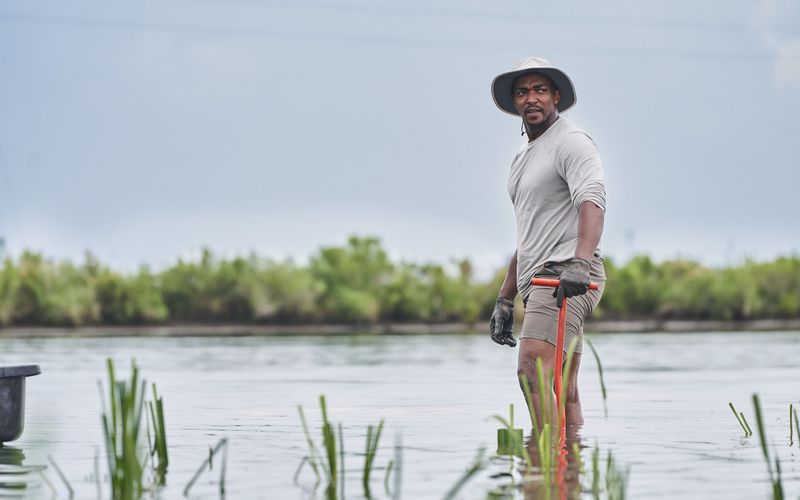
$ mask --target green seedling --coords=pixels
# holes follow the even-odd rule
[[[752,432],[747,424],[743,414],[737,411],[732,403],[733,402],[729,402],[729,406],[735,417],[739,423],[745,433],[745,437],[751,436]]]
[[[445,495],[443,500],[451,500],[455,498],[458,493],[469,480],[486,467],[487,463],[484,457],[485,452],[485,448],[480,448],[477,453],[476,457],[473,462],[459,479],[449,490]]]
[[[108,408],[104,408],[102,419],[109,471],[111,495],[114,500],[131,500],[141,497],[144,489],[144,467],[146,458],[141,451],[140,435],[145,383],[139,380],[139,373],[135,362],[131,362],[131,377],[129,381],[117,380],[113,362],[110,358],[106,360],[109,380],[109,393]]]
[[[497,429],[497,455],[504,456],[516,455],[517,456],[522,456],[523,442],[524,439],[523,430],[514,428],[514,404],[509,404],[509,419],[508,421],[496,415],[492,417],[500,422],[504,427]]]
[[[604,415],[607,419],[607,392],[606,387],[604,381],[603,369],[599,355],[592,342],[586,336],[584,339],[592,352],[597,364],[603,402],[604,408]]]
[[[150,447],[151,460],[153,461],[156,480],[157,484],[162,485],[166,484],[166,476],[168,464],[168,457],[164,411],[163,398],[159,397],[157,391],[156,384],[152,384],[152,392],[153,400],[148,403],[150,422],[153,435],[152,443]],[[150,437],[148,433],[148,442],[150,442]]]
[[[763,455],[767,465],[769,478],[772,488],[772,496],[773,500],[783,500],[784,497],[782,483],[780,463],[777,456],[774,457],[775,468],[773,471],[772,462],[768,449],[766,437],[765,426],[763,420],[759,399],[757,394],[753,394],[752,398],[756,417],[757,428],[759,435],[759,439]]]
[[[384,424],[384,420],[382,418],[376,430],[372,425],[368,426],[367,433],[365,451],[365,460],[362,478],[364,493],[367,498],[371,497],[369,481],[374,464],[374,460],[377,453],[377,449]]]
[[[213,448],[209,448],[209,454],[202,463],[185,487],[183,491],[183,496],[188,496],[190,490],[205,469],[213,470],[213,460],[217,453],[222,449],[222,462],[220,468],[219,488],[221,497],[224,498],[225,490],[225,477],[227,461],[227,449],[228,445],[227,438],[221,438]]]

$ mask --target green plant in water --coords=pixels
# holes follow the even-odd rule
[[[604,378],[602,364],[599,355],[592,342],[586,337],[583,338],[587,344],[592,352],[597,364],[603,402],[604,408],[604,415],[607,419],[607,392],[606,387],[604,382]]]
[[[225,481],[227,465],[227,461],[228,443],[227,438],[221,438],[213,448],[209,447],[209,454],[203,461],[193,476],[184,488],[183,495],[188,496],[190,490],[202,473],[206,468],[210,471],[213,470],[213,461],[215,456],[222,450],[222,462],[220,468],[219,491],[222,499],[225,495]]]
[[[154,464],[154,470],[157,484],[162,485],[166,484],[166,474],[169,461],[168,456],[163,398],[159,397],[157,391],[156,384],[152,384],[152,394],[153,400],[148,402],[150,422],[153,438],[151,443],[148,435],[151,459]]]
[[[582,475],[590,475],[590,486],[588,489],[594,499],[598,500],[602,497],[601,493],[605,492],[605,497],[609,500],[624,500],[626,494],[629,475],[629,468],[621,469],[610,450],[606,456],[606,465],[605,470],[601,473],[600,464],[600,449],[596,442],[591,454],[591,471],[581,468]],[[577,448],[574,452],[578,453]]]
[[[384,421],[382,418],[376,429],[372,425],[368,425],[365,449],[365,458],[362,481],[365,497],[371,498],[370,485],[369,483],[380,438],[384,425]]]
[[[735,417],[739,423],[745,433],[745,437],[751,436],[752,432],[744,417],[743,413],[737,411],[732,403],[733,402],[729,402],[729,406],[731,409]]]
[[[464,473],[448,491],[443,498],[445,500],[451,500],[455,498],[458,493],[469,480],[486,467],[487,463],[484,457],[485,451],[483,447],[478,450],[476,457],[471,465],[466,470]]]
[[[132,500],[141,496],[143,492],[143,480],[145,456],[140,445],[140,435],[145,383],[139,380],[139,373],[135,362],[131,362],[131,377],[129,381],[117,380],[113,362],[109,357],[107,364],[109,383],[109,395],[108,408],[104,408],[102,419],[108,462],[112,499],[117,500]]]
[[[756,417],[757,428],[762,451],[765,460],[768,468],[769,477],[772,488],[772,496],[773,500],[783,500],[784,497],[782,483],[780,463],[777,454],[774,458],[775,469],[773,472],[772,461],[769,454],[767,443],[766,434],[759,399],[757,394],[753,394],[752,398]]]
[[[339,493],[338,484],[344,485],[343,475],[341,481],[339,477],[340,466],[342,475],[344,470],[340,463],[343,459],[343,444],[339,445],[342,450],[341,455],[337,453],[336,433],[328,419],[326,400],[324,395],[320,395],[319,398],[323,422],[322,433],[324,454],[319,451],[312,438],[307,424],[302,406],[298,406],[301,422],[309,449],[309,455],[303,459],[295,475],[295,483],[303,465],[307,462],[314,472],[318,483],[321,477],[320,470],[324,473],[327,481],[326,492],[327,499],[335,499]],[[340,436],[339,442],[342,443],[341,426],[339,426]]]

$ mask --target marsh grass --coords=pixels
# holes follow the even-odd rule
[[[71,485],[66,476],[51,455],[47,456],[49,462],[50,462],[57,474],[67,489],[68,493],[68,498],[74,498],[74,491]]]
[[[203,461],[183,490],[183,496],[186,497],[195,483],[206,469],[212,471],[215,456],[222,451],[222,455],[220,467],[219,488],[220,496],[224,499],[226,488],[226,475],[227,463],[228,443],[227,438],[221,438],[213,448],[209,447],[209,454]]]
[[[757,394],[753,394],[752,398],[756,417],[756,422],[761,448],[768,470],[769,478],[772,489],[772,496],[773,500],[783,500],[784,496],[782,482],[780,462],[776,454],[774,458],[774,470],[773,467],[773,461],[770,456],[767,443],[765,427],[760,404],[759,398]]]
[[[371,497],[370,486],[370,476],[373,468],[379,442],[384,425],[384,421],[382,418],[376,429],[373,425],[368,425],[365,449],[365,459],[362,478],[364,493],[367,498]]]
[[[798,418],[798,414],[796,409],[794,409],[794,420],[796,432],[798,433],[798,446],[800,446],[800,419]],[[790,419],[791,421],[791,416]]]
[[[748,437],[752,435],[752,431],[747,423],[743,413],[737,411],[734,406],[732,402],[729,402],[729,406],[735,417],[745,433],[745,437]]]
[[[152,441],[150,438],[150,433],[148,433],[148,442],[150,446],[150,456],[154,466],[155,480],[158,485],[164,485],[166,482],[166,475],[169,461],[166,434],[163,398],[158,396],[156,384],[152,384],[152,401],[148,401],[148,407],[150,419],[150,426],[153,436]]]
[[[466,469],[464,473],[453,485],[444,496],[442,500],[451,500],[455,498],[458,493],[468,481],[481,471],[487,466],[487,462],[485,458],[485,448],[481,447],[478,451],[476,456],[471,465]]]
[[[600,357],[592,342],[586,337],[584,337],[585,342],[589,347],[596,361],[600,383],[605,417],[608,418],[607,405],[607,391],[604,379],[603,369]]]
[[[294,483],[299,485],[298,478],[304,466],[309,465],[315,477],[314,490],[323,478],[326,480],[325,496],[330,500],[345,497],[345,451],[342,424],[338,423],[335,429],[328,417],[328,410],[325,396],[320,394],[319,399],[322,419],[321,431],[322,435],[322,443],[320,447],[316,445],[310,431],[302,406],[298,405],[298,410],[305,438],[308,448],[308,455],[302,458],[294,476]],[[370,483],[372,473],[375,469],[375,462],[381,437],[385,423],[382,418],[377,426],[369,425],[367,431],[364,455],[364,464],[361,478],[365,498],[372,498]],[[396,458],[387,467],[384,483],[385,490],[389,495],[389,476],[394,471],[396,484],[395,492],[399,491],[400,458],[396,448]]]
[[[116,500],[132,500],[141,496],[144,490],[144,475],[146,456],[141,446],[141,429],[145,382],[139,380],[139,372],[135,362],[131,361],[131,375],[129,381],[117,380],[113,362],[110,358],[106,360],[109,384],[108,406],[103,402],[104,411],[102,415],[103,431],[105,440],[112,498]]]
[[[591,453],[590,461],[591,465],[591,470],[584,469],[581,463],[581,474],[584,479],[583,484],[588,480],[589,486],[585,488],[593,498],[599,500],[604,492],[607,500],[624,500],[626,496],[628,482],[631,470],[627,467],[623,469],[618,464],[611,451],[607,451],[604,470],[601,471],[600,449],[596,442]],[[580,453],[575,449],[575,453]]]

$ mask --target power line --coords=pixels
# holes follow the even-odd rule
[[[0,21],[24,23],[29,24],[134,31],[142,31],[208,35],[215,36],[249,36],[275,39],[346,43],[367,46],[374,44],[416,46],[427,48],[435,47],[459,50],[506,51],[520,48],[519,42],[495,42],[464,40],[407,37],[388,35],[367,35],[344,33],[309,33],[269,30],[262,28],[230,28],[211,26],[155,22],[109,20],[47,15],[0,12]],[[591,46],[572,46],[559,43],[551,52],[564,52],[612,56],[651,58],[655,57],[694,60],[721,60],[733,62],[773,62],[775,55],[767,52],[747,54],[674,49],[656,50],[658,49],[637,50]],[[799,55],[790,59],[800,59]]]

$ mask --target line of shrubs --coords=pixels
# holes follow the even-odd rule
[[[6,258],[0,270],[0,325],[80,326],[85,325],[124,325],[191,322],[301,324],[329,323],[428,322],[484,322],[490,315],[506,269],[499,269],[491,280],[475,281],[469,260],[453,261],[447,265],[392,262],[376,238],[351,237],[345,246],[321,248],[304,267],[289,260],[277,261],[253,255],[222,260],[206,249],[198,260],[182,261],[158,273],[144,267],[134,274],[123,274],[113,270],[88,254],[83,263],[57,262],[36,253],[26,252],[16,259]],[[746,262],[733,268],[710,268],[685,259],[655,263],[644,255],[619,265],[606,258],[607,289],[594,318],[613,319],[669,318],[674,319],[743,319],[800,317],[800,257],[787,257],[768,262]]]

